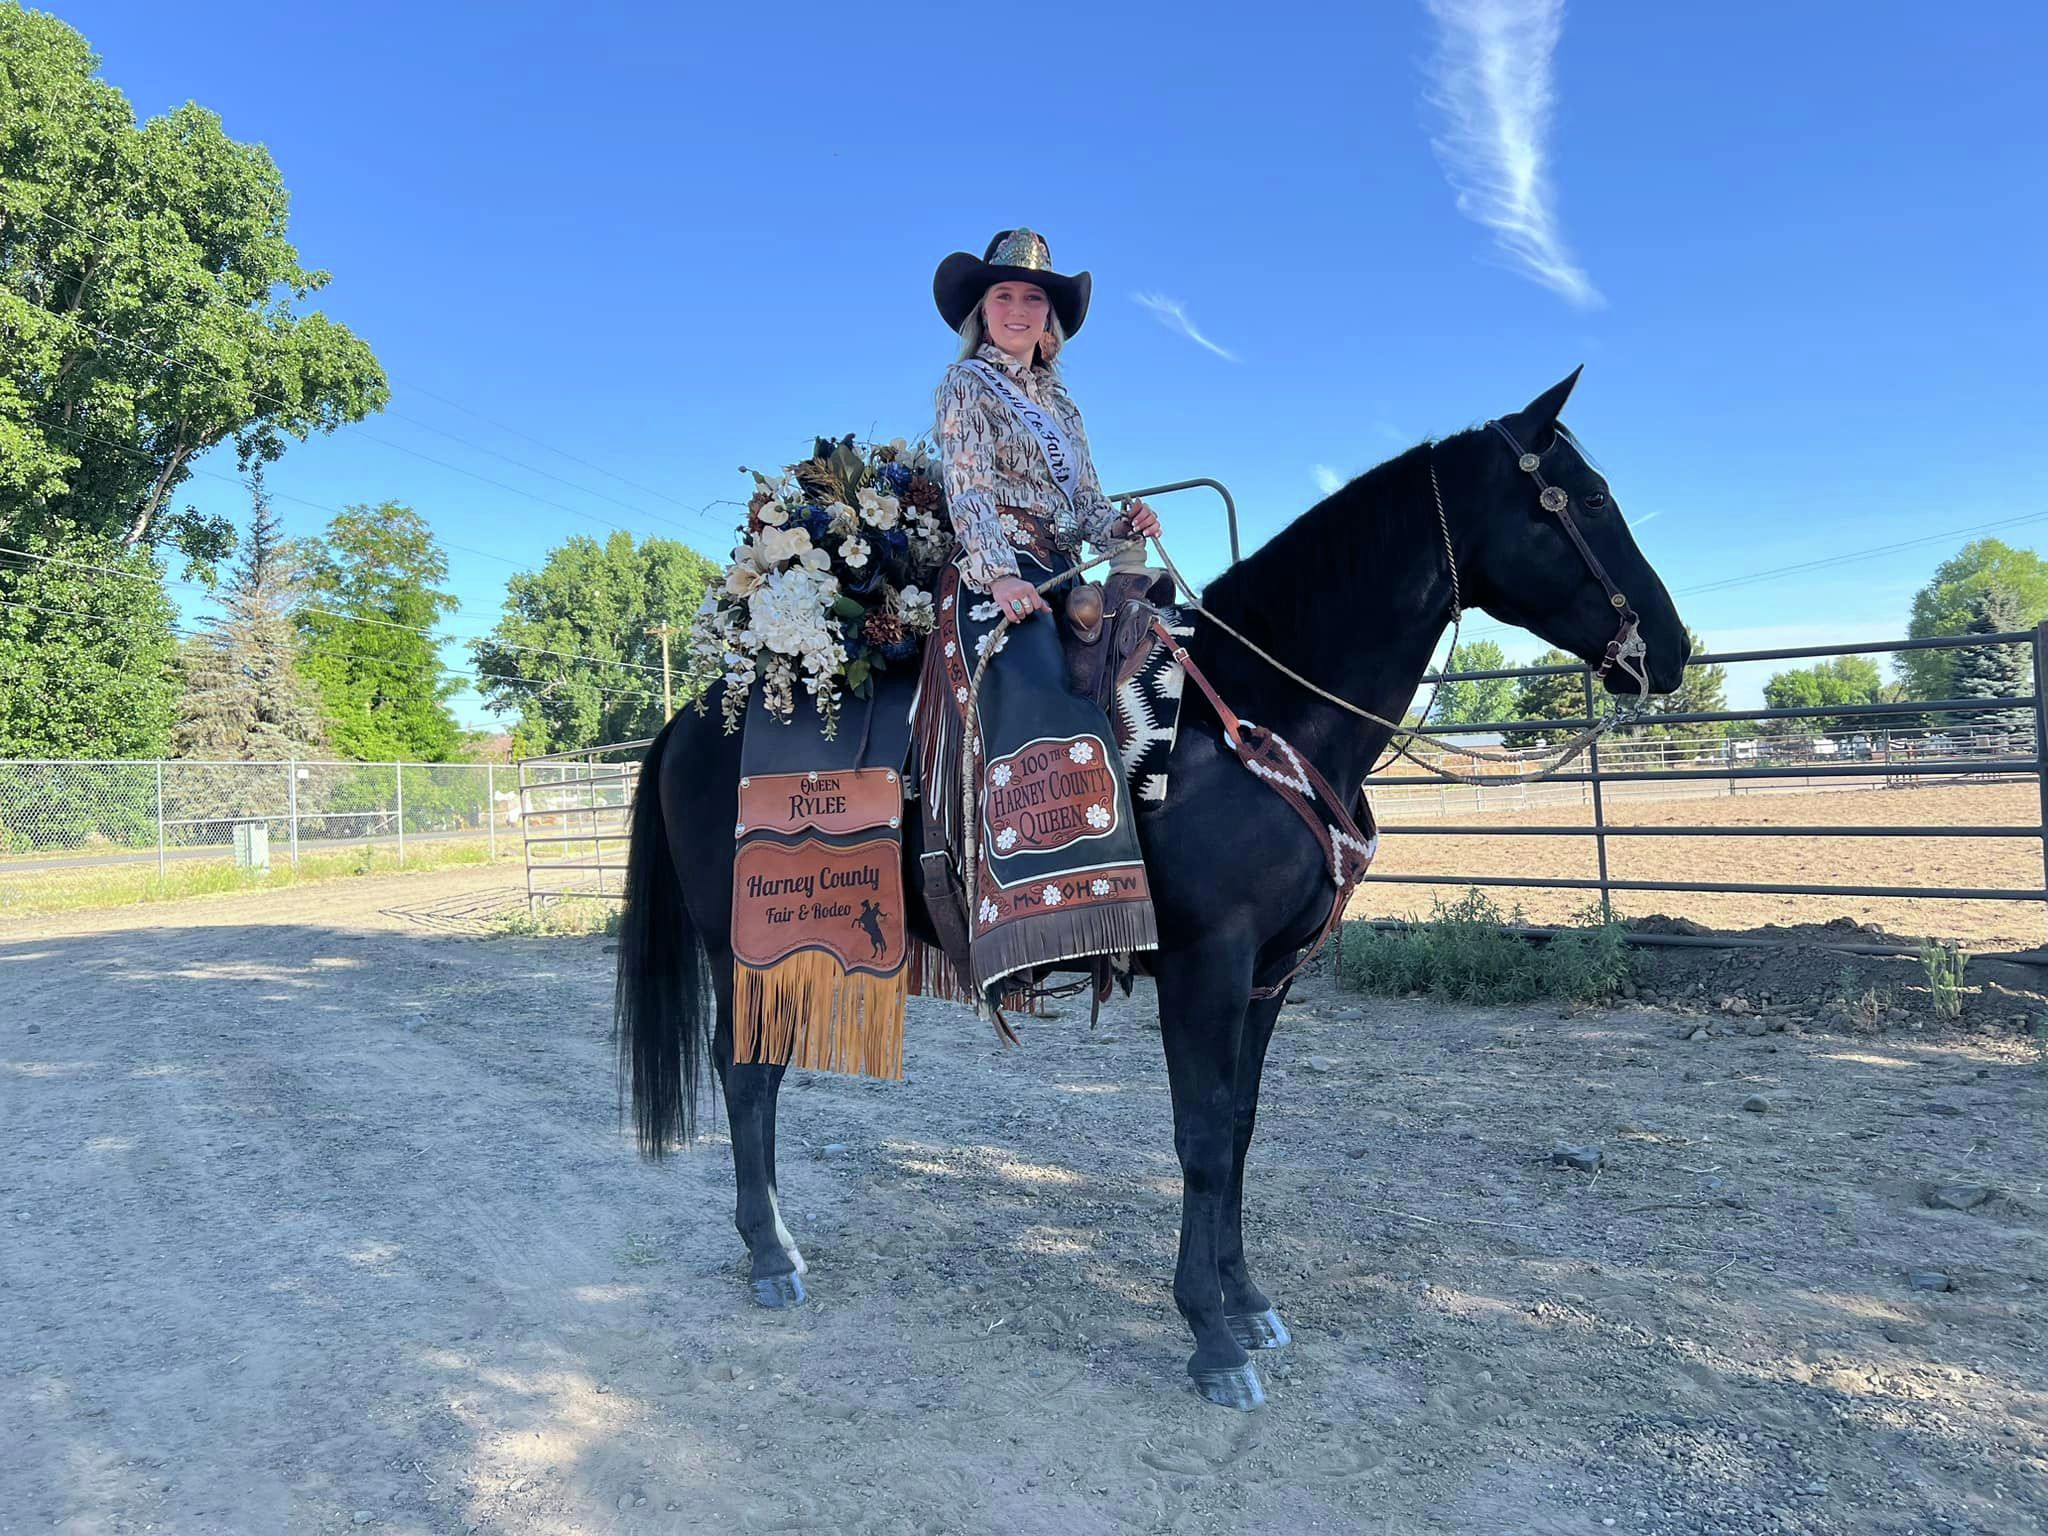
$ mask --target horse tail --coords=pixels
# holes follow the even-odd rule
[[[643,759],[632,812],[624,906],[619,930],[614,1005],[621,1113],[629,1078],[639,1150],[655,1160],[693,1138],[701,1066],[714,1013],[708,993],[708,969],[702,939],[690,921],[670,849],[659,790],[661,760],[674,727],[673,719],[654,740]]]

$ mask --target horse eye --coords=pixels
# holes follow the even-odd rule
[[[1596,510],[1603,507],[1607,504],[1608,498],[1605,493],[1595,492],[1588,495],[1585,499],[1585,503],[1588,508]]]

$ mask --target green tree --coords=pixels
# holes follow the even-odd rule
[[[1974,646],[1954,652],[1953,698],[1982,699],[2022,696],[2032,692],[2030,649],[2012,644]],[[1979,594],[1972,604],[1972,615],[1965,632],[1978,635],[2015,632],[2027,627],[2019,618],[2017,606],[2009,595],[1995,590]],[[2008,706],[1948,717],[1962,724],[2001,727],[2021,727],[2028,722],[2030,711],[2024,707]]]
[[[1884,702],[1882,680],[1877,664],[1865,656],[1844,656],[1803,668],[1774,674],[1764,685],[1764,698],[1769,708],[1815,708],[1832,705],[1857,705]],[[1827,730],[1831,723],[1825,718],[1794,718],[1767,722],[1767,727],[1775,734],[1796,734]]]
[[[551,551],[539,572],[517,574],[509,580],[504,615],[489,636],[471,645],[480,674],[479,688],[493,711],[515,717],[514,750],[523,755],[650,737],[664,724],[659,628],[671,629],[670,658],[677,709],[686,701],[680,690],[684,635],[708,589],[723,579],[719,566],[675,540],[650,537],[636,545],[630,534],[618,531],[604,541],[578,536]]]
[[[323,742],[316,697],[297,667],[298,639],[295,622],[295,556],[281,537],[259,466],[251,468],[252,522],[235,567],[220,599],[223,613],[206,621],[208,631],[189,640],[182,653],[185,687],[173,744],[178,755],[186,758],[270,761],[313,755]]]
[[[299,552],[305,571],[306,602],[297,615],[303,646],[302,669],[317,691],[327,735],[335,750],[356,760],[440,762],[459,757],[462,734],[446,702],[460,687],[448,677],[430,631],[459,604],[440,585],[448,576],[447,560],[424,520],[413,509],[389,501],[377,506],[351,506],[331,521],[324,538],[307,541]]]
[[[53,17],[0,0],[0,537],[14,545],[40,533],[111,535],[132,548],[170,539],[204,562],[224,557],[232,543],[226,520],[168,509],[198,455],[232,440],[244,465],[277,458],[288,438],[303,438],[381,410],[389,391],[367,345],[318,312],[298,314],[293,307],[328,282],[328,274],[303,268],[286,232],[287,192],[267,150],[228,138],[217,115],[191,103],[139,126],[122,93],[97,77],[98,60],[80,35]]]
[[[172,606],[164,593],[161,568],[148,551],[126,549],[110,535],[46,530],[18,542],[32,557],[0,553],[0,757],[118,758],[163,756],[169,743],[178,690]]]
[[[1980,539],[1965,545],[1956,555],[1941,564],[1914,599],[1908,634],[1914,639],[1967,633],[1979,600],[1995,593],[2006,599],[2015,629],[2029,629],[2048,616],[2048,563],[2032,550],[2016,549],[1996,539]],[[1913,700],[1954,698],[1959,651],[1932,650],[1902,653],[1895,664]]]
[[[1512,678],[1443,683],[1431,720],[1438,725],[1463,725],[1495,722],[1509,719],[1517,690]],[[1457,646],[1447,655],[1444,672],[1504,670],[1509,664],[1501,647],[1495,642],[1482,640]]]
[[[1725,711],[1728,707],[1726,692],[1726,668],[1716,665],[1687,665],[1678,690],[1653,699],[1647,711],[1644,735],[1653,739],[1717,739],[1729,733],[1729,722],[1690,723],[1673,725],[1655,724],[1657,716],[1704,714]],[[1690,655],[1707,654],[1706,642],[1697,633],[1687,630]]]
[[[1521,681],[1509,706],[1508,717],[1529,720],[1585,719],[1585,694],[1582,672],[1571,672],[1526,678]],[[1567,730],[1510,732],[1510,745],[1529,746],[1539,741],[1553,742],[1571,733]],[[1583,667],[1581,659],[1561,649],[1552,648],[1536,658],[1532,667],[1568,666]]]

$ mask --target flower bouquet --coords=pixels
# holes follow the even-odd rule
[[[870,696],[876,671],[913,658],[936,621],[931,589],[954,547],[937,466],[920,443],[859,444],[850,436],[817,440],[812,457],[773,478],[751,470],[756,486],[723,585],[708,596],[693,621],[685,678],[702,707],[710,684],[723,680],[722,716],[727,733],[739,730],[757,682],[766,708],[787,723],[794,715],[798,683],[813,699],[827,738],[835,734],[842,693]]]

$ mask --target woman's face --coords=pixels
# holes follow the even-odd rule
[[[988,339],[1010,356],[1028,362],[1037,344],[1046,334],[1050,312],[1049,300],[1044,290],[1035,284],[1017,281],[1007,281],[991,286],[983,301],[983,315]]]

